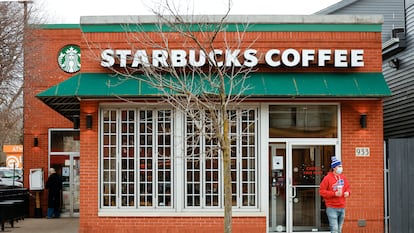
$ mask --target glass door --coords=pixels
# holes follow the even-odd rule
[[[269,182],[269,214],[268,223],[269,232],[286,232],[286,220],[287,214],[286,205],[287,201],[286,168],[286,143],[269,143],[269,175],[270,173]]]
[[[61,202],[62,210],[62,216],[79,216],[79,201],[80,179],[80,174],[79,170],[80,166],[80,159],[80,137],[79,130],[67,129],[49,129],[49,167],[54,168],[58,174],[62,179],[62,184],[63,188],[62,193],[62,204]]]
[[[335,145],[292,145],[288,163],[289,163],[289,197],[288,204],[290,232],[329,232],[329,226],[325,212],[325,208],[322,197],[319,194],[319,185],[323,178],[329,170],[330,166],[331,157],[335,155]]]
[[[64,217],[70,217],[79,216],[79,199],[80,181],[79,171],[80,167],[79,158],[79,153],[63,155],[54,155],[50,157],[50,166],[56,169],[57,174],[61,176],[62,180],[62,194],[61,215]]]
[[[331,157],[335,155],[335,145],[293,145],[288,142],[273,142],[269,144],[269,165],[268,169],[269,175],[269,199],[268,232],[300,232],[304,233],[317,232],[329,233],[329,225],[326,214],[324,202],[322,198],[319,194],[319,185],[323,178],[329,170]]]

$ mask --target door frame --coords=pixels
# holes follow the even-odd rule
[[[340,159],[341,155],[341,150],[340,146],[339,139],[335,138],[334,139],[318,138],[291,138],[287,139],[269,139],[267,147],[268,149],[272,143],[285,143],[286,147],[286,180],[285,193],[287,194],[286,203],[286,233],[290,233],[293,232],[293,198],[292,200],[294,190],[292,186],[292,176],[293,172],[292,163],[292,151],[294,147],[299,147],[303,146],[306,147],[317,146],[330,145],[335,146],[335,156]],[[267,211],[267,232],[269,232],[269,211]],[[270,209],[271,203],[267,203],[267,208]],[[269,179],[272,174],[267,174],[267,179]],[[267,195],[271,195],[271,190],[268,190]],[[312,233],[312,231],[307,232],[305,231],[301,233]],[[330,232],[325,232],[319,231],[319,233],[328,233]],[[272,163],[268,160],[268,164]],[[265,199],[269,200],[268,198]]]
[[[74,202],[75,190],[76,192],[74,185],[74,164],[75,158],[79,158],[78,161],[80,161],[80,153],[78,152],[68,152],[64,153],[49,155],[49,168],[50,166],[51,157],[56,156],[67,156],[69,160],[69,164],[64,167],[69,167],[69,211],[67,212],[61,212],[61,217],[79,217],[79,212],[74,212]],[[62,194],[62,205],[63,203],[63,192]]]
[[[54,156],[68,156],[69,158],[70,163],[69,165],[70,169],[69,174],[70,194],[69,196],[70,200],[70,207],[69,212],[61,213],[61,217],[79,217],[79,212],[74,213],[74,203],[73,199],[75,190],[74,191],[73,183],[74,185],[73,178],[74,180],[73,165],[74,157],[78,157],[80,162],[80,153],[79,151],[57,152],[52,152],[52,132],[67,131],[71,132],[71,131],[80,133],[79,129],[67,128],[50,128],[48,131],[48,168],[50,168],[51,164],[51,157]],[[63,202],[63,192],[62,194],[62,204]]]

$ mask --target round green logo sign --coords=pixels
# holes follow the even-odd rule
[[[58,63],[60,68],[64,71],[68,73],[74,73],[80,70],[81,65],[80,61],[81,55],[80,51],[80,47],[76,45],[67,45],[60,50],[58,57]]]

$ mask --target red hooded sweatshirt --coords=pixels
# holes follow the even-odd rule
[[[320,195],[324,198],[326,207],[337,208],[345,208],[346,200],[346,199],[343,195],[344,192],[349,192],[350,195],[350,187],[349,183],[345,177],[344,175],[337,175],[332,172],[329,172],[324,178],[320,184]],[[339,197],[335,195],[335,193],[338,189],[338,185],[342,185],[342,196]]]

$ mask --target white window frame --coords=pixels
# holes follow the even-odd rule
[[[111,208],[103,207],[103,187],[102,175],[103,169],[102,164],[103,142],[101,138],[103,131],[103,124],[102,120],[100,121],[99,136],[99,175],[98,195],[99,199],[98,206],[98,216],[185,216],[223,216],[223,210],[224,206],[217,208],[206,209],[200,208],[185,208],[185,170],[184,157],[182,153],[185,151],[183,135],[185,134],[184,128],[184,116],[182,112],[173,110],[172,117],[172,130],[174,133],[172,141],[173,165],[172,170],[173,182],[172,184],[173,188],[172,192],[173,198],[172,208],[121,208],[117,207]],[[243,110],[252,109],[255,111],[255,138],[256,142],[255,149],[256,162],[255,179],[255,205],[253,206],[238,208],[233,208],[233,216],[265,216],[265,213],[260,210],[261,202],[260,198],[261,194],[260,168],[261,160],[259,155],[260,121],[260,108],[257,106],[244,106]],[[145,109],[145,106],[141,106],[124,104],[108,104],[100,104],[100,119],[103,119],[102,114],[104,110],[113,109],[113,110],[124,109]],[[156,110],[168,109],[170,108],[156,105]],[[121,135],[116,135],[118,142]],[[119,162],[115,167],[119,170]],[[241,198],[239,195],[237,198]]]
[[[173,208],[173,196],[171,196],[171,202],[169,206],[158,202],[157,199],[160,194],[158,188],[158,170],[151,170],[152,178],[148,183],[139,181],[146,181],[148,177],[142,177],[145,180],[140,180],[141,177],[139,172],[145,172],[146,170],[139,167],[143,160],[137,150],[144,148],[142,146],[147,147],[151,155],[148,159],[149,162],[148,167],[153,169],[158,166],[158,158],[157,153],[158,149],[157,138],[157,133],[150,134],[148,139],[153,143],[143,145],[139,143],[140,137],[145,137],[145,132],[137,130],[141,123],[150,123],[152,132],[157,132],[158,120],[158,115],[153,115],[152,121],[139,121],[139,114],[142,112],[151,112],[155,114],[165,110],[170,111],[171,115],[170,127],[173,128],[173,110],[169,108],[150,109],[125,107],[127,108],[103,108],[100,112],[100,133],[99,170],[100,174],[99,185],[99,208],[103,210],[108,209],[112,210],[116,209],[123,210],[137,210],[161,208],[164,209]],[[133,170],[133,182],[131,182],[134,186],[132,194],[134,200],[132,205],[124,205],[122,197],[132,196],[127,194],[122,195],[122,182],[123,172],[127,172]],[[104,139],[106,133],[102,130],[105,124],[103,115],[104,111],[115,112],[115,119],[110,122],[116,125],[115,132],[111,135],[115,142],[114,144],[104,145]],[[107,186],[105,186],[106,181],[103,180],[105,176],[105,167],[110,167],[108,170],[114,172],[115,180],[112,182],[115,186],[115,201],[114,205],[108,205],[112,200],[106,201],[104,197],[108,196],[104,191]],[[151,196],[152,203],[150,206],[142,205],[140,201],[143,193],[138,189],[145,183],[152,189]],[[132,110],[134,117],[132,124],[133,133],[122,133],[122,124],[127,124],[129,121],[122,121],[122,113],[124,110],[128,116]],[[104,152],[104,147],[114,145],[116,153],[113,160],[116,164],[111,167],[110,164],[104,165],[105,161]],[[123,155],[127,156],[128,151],[122,150],[132,148],[132,159],[134,165],[132,169],[123,169]],[[173,166],[173,135],[170,135],[170,166]],[[122,138],[132,136],[134,137],[131,148],[127,142],[124,147]],[[173,186],[173,170],[171,169],[170,179]],[[128,184],[128,177],[123,184]],[[157,117],[156,121],[153,117]],[[167,169],[159,169],[164,171]],[[111,182],[110,177],[108,182]],[[171,134],[171,129],[169,133]]]
[[[259,157],[260,159],[258,146],[259,144],[259,111],[258,107],[242,107],[244,108],[231,109],[228,111],[236,111],[236,126],[235,126],[237,133],[231,135],[235,136],[237,143],[235,147],[231,147],[236,149],[236,168],[231,171],[236,172],[237,182],[232,182],[233,183],[237,183],[236,191],[233,195],[236,200],[236,205],[233,206],[233,210],[259,210],[259,182]],[[254,132],[248,132],[254,136],[254,144],[250,144],[250,148],[253,145],[254,155],[254,183],[254,190],[244,194],[242,189],[244,180],[242,178],[243,173],[242,169],[243,163],[241,156],[239,156],[245,145],[241,143],[244,134],[242,127],[244,114],[249,115],[246,111],[253,111],[254,119],[250,122],[254,123]],[[219,197],[217,205],[206,205],[206,198],[209,194],[205,188],[208,183],[208,179],[205,174],[208,169],[206,167],[206,161],[207,159],[203,153],[199,156],[200,166],[200,176],[199,174],[200,184],[200,201],[198,206],[188,205],[187,200],[188,192],[187,177],[184,175],[184,185],[185,193],[184,208],[192,210],[209,209],[218,209],[222,210],[224,207],[224,199],[222,177],[222,173],[221,154],[218,155],[218,188],[217,192]],[[243,205],[243,197],[251,195],[254,199],[254,204],[250,205]],[[201,152],[205,151],[206,146],[204,137],[202,133],[199,145]],[[187,131],[188,123],[185,123],[184,131],[185,135],[184,138],[188,138]],[[187,143],[184,141],[185,148],[185,153],[187,153]],[[187,165],[186,160],[192,158],[186,158],[184,161],[184,168]],[[188,170],[184,169],[186,174]],[[247,184],[248,189],[251,188]]]

